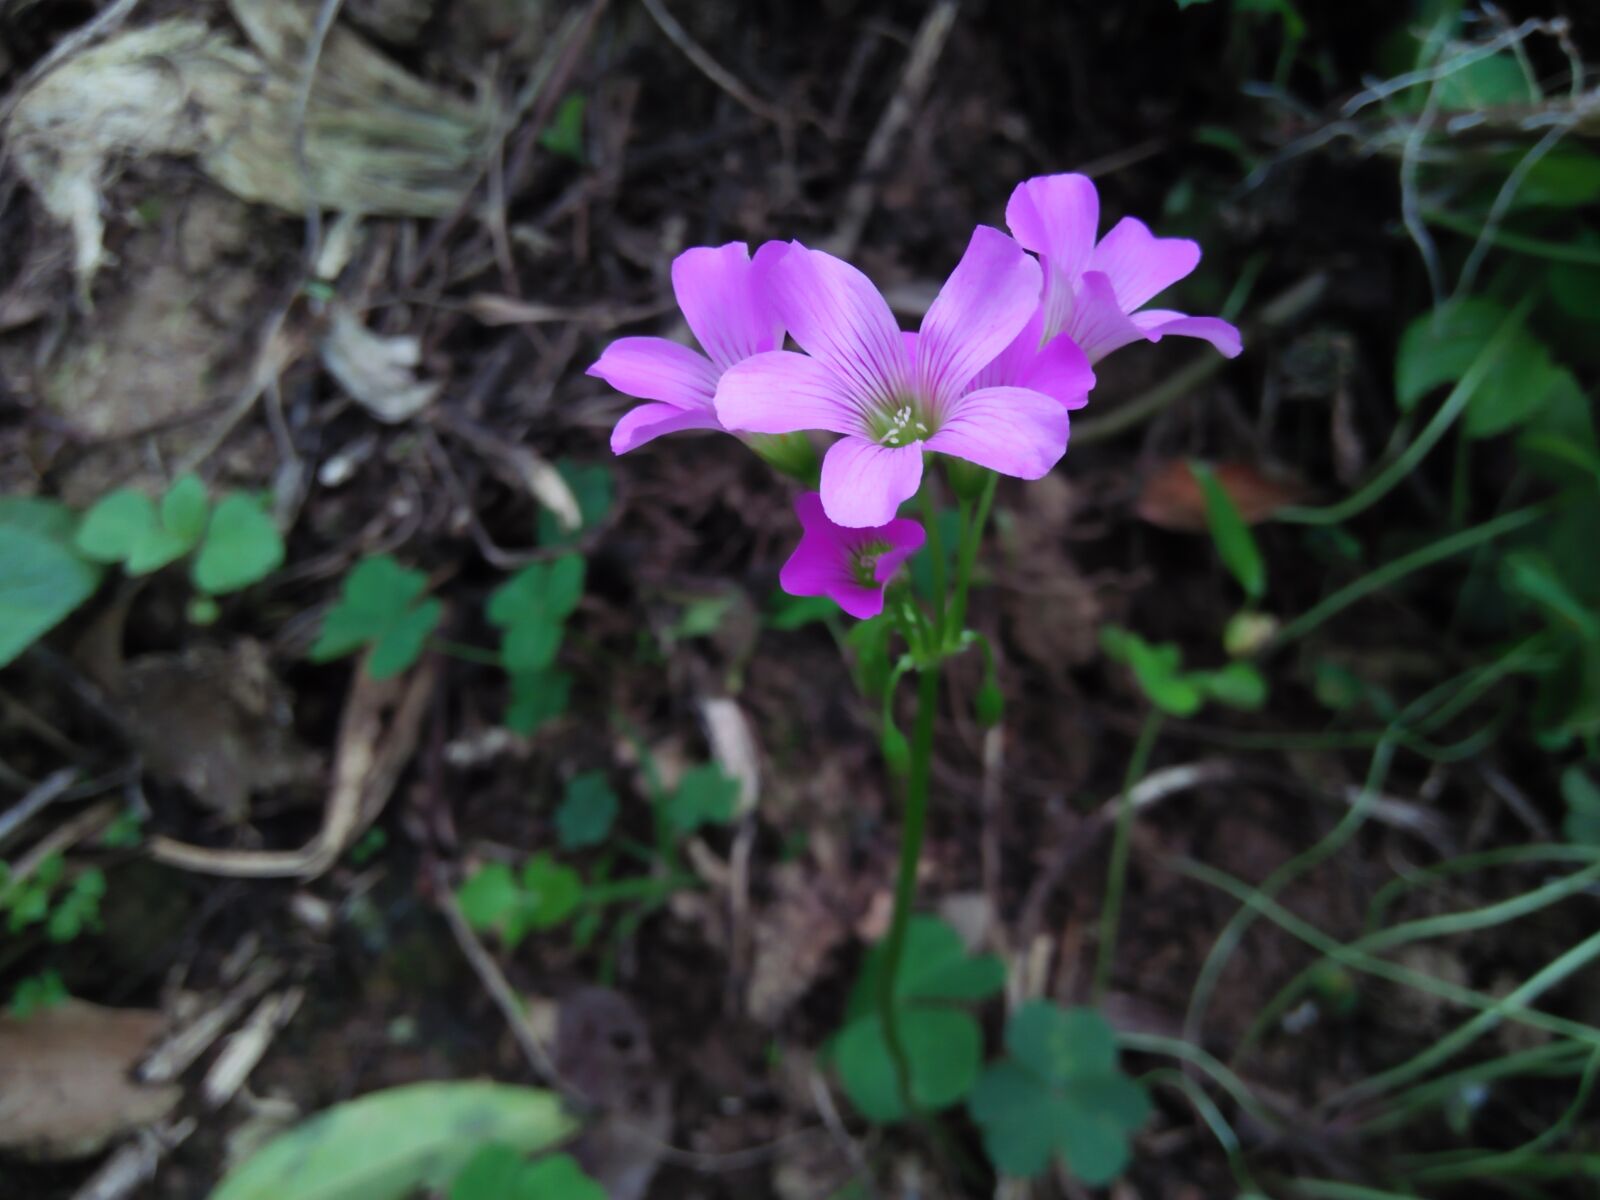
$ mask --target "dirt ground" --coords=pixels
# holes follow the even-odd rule
[[[868,706],[825,625],[782,631],[763,618],[794,536],[789,492],[758,460],[716,437],[672,437],[614,461],[606,437],[626,402],[583,371],[619,332],[672,333],[668,263],[683,246],[784,237],[844,248],[913,321],[977,222],[1001,224],[1009,189],[1030,175],[1073,168],[1095,175],[1105,208],[1202,241],[1206,260],[1172,306],[1218,312],[1243,278],[1244,356],[1184,375],[1205,348],[1175,340],[1106,362],[1061,469],[1034,486],[1007,482],[971,623],[998,647],[1007,721],[991,739],[971,716],[977,664],[959,664],[940,720],[923,907],[971,921],[1065,1003],[1087,998],[1110,829],[1095,813],[1118,792],[1144,707],[1126,672],[1100,653],[1098,628],[1115,622],[1214,666],[1238,594],[1184,497],[1162,499],[1160,480],[1190,456],[1234,464],[1273,503],[1335,500],[1368,472],[1394,430],[1391,371],[1400,329],[1427,304],[1427,276],[1401,225],[1396,161],[1352,136],[1288,155],[1387,62],[1408,5],[1302,3],[1311,31],[1281,81],[1277,25],[1235,20],[1228,4],[962,3],[924,86],[905,76],[929,7],[915,3],[675,4],[676,39],[640,4],[478,0],[347,0],[338,25],[457,106],[460,178],[437,151],[396,206],[346,230],[329,204],[314,235],[319,253],[349,241],[331,273],[311,263],[301,184],[242,183],[214,147],[109,148],[100,178],[104,260],[84,279],[81,234],[54,217],[11,157],[0,169],[0,491],[87,503],[114,484],[150,484],[195,465],[215,484],[266,490],[288,529],[286,567],[195,626],[181,573],[113,586],[0,676],[0,809],[63,766],[104,786],[48,811],[36,836],[110,799],[144,810],[144,847],[84,850],[108,876],[103,932],[59,946],[0,940],[0,989],[47,967],[81,1000],[178,1016],[240,991],[296,997],[243,1091],[213,1111],[194,1086],[210,1058],[177,1077],[198,1129],[163,1157],[142,1197],[204,1197],[240,1140],[372,1089],[422,1079],[534,1080],[531,1066],[438,904],[469,867],[551,848],[563,781],[604,769],[623,798],[620,831],[650,841],[638,747],[669,769],[711,757],[706,704],[731,698],[759,747],[760,803],[689,856],[703,883],[581,945],[560,934],[532,936],[497,963],[538,1014],[598,981],[626,995],[646,1030],[649,1051],[592,1068],[669,1095],[668,1142],[650,1196],[800,1200],[838,1195],[865,1153],[892,1195],[970,1195],[914,1132],[875,1130],[817,1100],[818,1051],[836,1029],[865,945],[885,927],[899,827]],[[1340,822],[1373,750],[1312,736],[1370,728],[1328,716],[1309,683],[1316,662],[1334,658],[1408,698],[1462,666],[1472,649],[1447,620],[1460,576],[1442,573],[1343,613],[1306,647],[1269,660],[1270,705],[1170,723],[1149,767],[1197,774],[1140,818],[1109,1014],[1118,1028],[1178,1036],[1198,969],[1238,902],[1173,867],[1188,858],[1257,884]],[[569,712],[528,739],[503,732],[504,676],[490,667],[430,654],[410,729],[396,697],[360,695],[350,660],[314,665],[304,655],[346,569],[382,550],[430,573],[452,642],[489,643],[483,600],[537,542],[541,505],[515,449],[612,474],[615,503],[580,539],[589,581],[561,661],[574,680]],[[1252,926],[1220,977],[1199,1040],[1300,1125],[1273,1134],[1234,1114],[1262,1183],[1299,1172],[1368,1180],[1392,1146],[1317,1123],[1316,1102],[1435,1041],[1451,1012],[1382,982],[1365,983],[1351,1013],[1272,1028],[1248,1056],[1233,1053],[1268,999],[1315,955],[1265,920]],[[1498,781],[1530,779],[1531,744],[1509,736],[1454,764],[1400,753],[1382,788],[1394,807],[1279,897],[1290,911],[1341,941],[1361,934],[1369,901],[1397,870],[1559,829],[1559,802],[1509,803]],[[194,869],[146,852],[152,837],[221,851],[293,851],[315,838],[356,703],[380,711],[371,746],[404,746],[366,847],[309,880]],[[0,114],[97,12],[130,30],[184,17],[244,46],[228,4],[153,0],[135,6],[0,1]],[[1238,1194],[1228,1160],[1182,1093],[1163,1089],[1117,1196],[1207,1200]],[[1593,912],[1559,907],[1526,924],[1441,942],[1417,968],[1491,992],[1526,976],[1590,930]],[[339,309],[382,338],[416,340],[403,381],[436,385],[416,413],[385,422],[328,368],[327,337]],[[1275,613],[1303,613],[1350,574],[1305,530],[1262,524]],[[0,1158],[0,1198],[72,1197],[101,1161]],[[1372,545],[1435,512],[1450,484],[1446,463],[1350,527]],[[1481,904],[1531,884],[1527,870],[1508,867],[1401,900],[1403,917]],[[1495,1092],[1492,1127],[1511,1145],[1556,1118],[1568,1094],[1531,1085]],[[568,95],[586,101],[576,156],[538,138]],[[1549,998],[1549,1011],[1597,1020],[1592,977]],[[1574,41],[1600,55],[1600,11],[1570,0]],[[1177,379],[1189,382],[1138,421],[1100,423]],[[233,783],[203,796],[180,781],[197,760]],[[1454,1146],[1447,1128],[1407,1128],[1405,1151]],[[979,1154],[976,1132],[955,1120],[959,1156]],[[1078,1184],[1045,1181],[1034,1195],[1087,1195]],[[865,165],[887,120],[882,163]]]

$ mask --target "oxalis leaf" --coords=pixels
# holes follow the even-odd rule
[[[7,664],[92,595],[100,582],[101,569],[81,557],[71,546],[72,513],[53,501],[22,497],[0,497],[0,668]]]
[[[1005,1039],[1009,1057],[991,1066],[972,1091],[968,1108],[983,1133],[985,1146],[996,1168],[1007,1175],[1029,1177],[1043,1173],[1057,1154],[1074,1174],[1090,1185],[1106,1184],[1120,1173],[1128,1161],[1128,1139],[1148,1117],[1151,1104],[1143,1088],[1119,1070],[1114,1032],[1099,1014],[1088,1008],[1065,1009],[1037,1000],[1015,1011],[1008,1023]]]
[[[426,587],[426,576],[420,571],[406,569],[388,555],[364,559],[345,577],[339,603],[327,614],[319,638],[308,653],[312,661],[321,662],[340,657],[368,644],[373,648],[367,669],[374,679],[385,679],[399,674],[415,663],[442,617],[443,605],[435,598],[416,603]]]
[[[581,600],[585,571],[584,558],[570,553],[550,561],[529,564],[492,593],[486,610],[489,621],[503,630],[502,664],[510,674],[540,673],[552,664],[564,635],[564,622]]]
[[[282,564],[285,554],[282,538],[274,523],[256,500],[242,493],[231,493],[223,498],[214,511],[192,570],[193,581],[202,591],[215,595],[235,591],[260,581]]]
[[[1004,966],[992,956],[969,956],[956,930],[934,917],[913,917],[908,925],[904,952],[895,983],[897,1021],[908,1060],[912,1096],[920,1108],[936,1110],[958,1102],[974,1085],[981,1065],[982,1035],[974,1018],[956,1004],[983,999],[999,990],[1004,980]],[[886,949],[881,943],[870,952],[848,1002],[846,1026],[832,1046],[832,1056],[850,1100],[865,1117],[878,1122],[896,1121],[906,1114],[878,1005]]]
[[[559,1098],[552,1092],[479,1082],[420,1083],[382,1091],[334,1107],[273,1139],[229,1174],[211,1195],[212,1200],[401,1200],[420,1188],[446,1188],[485,1142],[496,1142],[526,1154],[552,1147],[576,1132],[577,1122],[565,1112]]]

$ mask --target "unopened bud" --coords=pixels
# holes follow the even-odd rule
[[[787,433],[783,434],[746,434],[746,442],[754,452],[775,469],[810,487],[816,487],[819,477],[819,463],[815,448],[805,433]]]

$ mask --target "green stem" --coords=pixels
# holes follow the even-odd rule
[[[502,657],[498,652],[441,638],[430,638],[427,643],[431,649],[463,661],[496,667],[503,666]]]
[[[1125,888],[1133,813],[1131,791],[1146,772],[1150,755],[1163,723],[1164,716],[1160,709],[1152,709],[1146,717],[1129,760],[1119,800],[1104,904],[1102,910],[1099,945],[1093,995],[1096,1005],[1103,999],[1110,980],[1119,928],[1121,907]]]
[[[879,982],[879,1011],[889,1052],[895,1067],[901,1099],[908,1113],[917,1111],[911,1087],[910,1063],[900,1031],[896,984],[904,952],[910,911],[915,899],[918,865],[924,838],[929,791],[934,725],[938,698],[939,668],[934,666],[919,673],[918,704],[906,798],[891,925],[885,941],[883,968]]]
[[[938,513],[934,496],[937,476],[931,471],[927,471],[919,495],[925,525],[926,543],[930,558],[931,566],[934,613],[933,617],[936,634],[942,639],[946,606],[946,561],[944,553]]]
[[[1369,595],[1390,585],[1409,574],[1441,560],[1466,551],[1527,526],[1545,515],[1544,507],[1535,505],[1516,510],[1426,545],[1374,570],[1335,592],[1306,612],[1280,629],[1271,642],[1272,648],[1278,648],[1305,635],[1339,612]]]
[[[1274,519],[1285,522],[1314,525],[1330,525],[1340,523],[1365,510],[1384,496],[1416,467],[1446,432],[1499,363],[1500,356],[1519,328],[1535,297],[1529,293],[1502,322],[1451,391],[1442,405],[1415,440],[1390,464],[1358,491],[1339,503],[1319,508],[1288,507],[1277,511]]]
[[[1558,262],[1600,266],[1600,248],[1578,244],[1572,241],[1559,241],[1539,238],[1500,229],[1489,232],[1488,243],[1502,248],[1530,256],[1550,259]],[[1426,222],[1454,232],[1477,238],[1484,235],[1482,219],[1461,216],[1441,209],[1423,209],[1422,216]]]
[[[977,553],[981,544],[994,499],[999,476],[989,471],[978,500],[975,516],[963,525],[963,539],[959,549],[955,593],[945,633],[947,641],[953,641],[961,635],[965,622],[969,590]]]

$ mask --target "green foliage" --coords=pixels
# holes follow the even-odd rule
[[[1259,601],[1265,593],[1266,583],[1265,563],[1250,529],[1228,493],[1217,480],[1210,466],[1197,462],[1190,462],[1190,468],[1201,489],[1205,502],[1207,524],[1221,558],[1251,601]]]
[[[1563,828],[1565,838],[1574,844],[1600,846],[1600,787],[1582,765],[1573,765],[1566,769],[1561,778],[1561,792],[1567,808]]]
[[[836,603],[828,596],[793,596],[777,590],[770,598],[766,608],[765,622],[768,627],[780,631],[792,631],[813,623],[826,623],[834,619],[839,611]]]
[[[609,836],[618,812],[619,801],[602,771],[589,771],[576,776],[567,783],[563,802],[557,812],[555,820],[558,838],[563,848],[577,849],[599,845]]]
[[[511,699],[504,717],[504,724],[515,733],[529,736],[568,709],[572,679],[568,673],[557,668],[548,668],[543,670],[518,673],[511,676]]]
[[[1042,1174],[1058,1154],[1076,1177],[1091,1185],[1109,1184],[1129,1162],[1128,1139],[1147,1119],[1152,1108],[1145,1090],[1118,1068],[1115,1034],[1101,1015],[1089,1008],[1064,1009],[1044,1001],[1033,1001],[1018,1009],[1009,1019],[1004,1040],[1009,1056],[988,1068],[973,1090],[967,1106],[982,1131],[986,1150],[997,1169],[1010,1176],[1033,1177]]]
[[[175,481],[158,506],[146,494],[132,489],[118,489],[101,498],[85,513],[75,541],[80,552],[98,563],[121,564],[131,577],[151,573],[189,554],[200,542],[209,508],[205,485],[192,473]]]
[[[101,835],[101,844],[110,849],[125,849],[134,847],[140,844],[144,819],[138,810],[130,807],[117,815]]]
[[[678,837],[686,836],[707,824],[721,824],[730,821],[736,813],[739,794],[739,782],[727,776],[717,764],[703,764],[685,771],[673,792],[661,801],[661,815],[669,832]]]
[[[601,465],[579,465],[566,460],[560,460],[553,464],[572,492],[577,502],[581,520],[578,529],[566,530],[548,508],[540,507],[538,519],[538,540],[541,545],[553,547],[571,544],[603,522],[609,513],[614,501],[614,484],[611,469]]]
[[[529,932],[551,928],[566,920],[577,906],[584,890],[576,870],[554,861],[547,853],[530,858],[517,874],[505,863],[490,863],[478,869],[460,888],[456,898],[466,919],[476,930],[497,933],[508,949],[515,947]]]
[[[394,558],[384,555],[363,559],[344,578],[339,601],[326,615],[319,637],[307,655],[315,662],[327,662],[367,646],[372,647],[367,669],[374,679],[392,678],[414,665],[443,616],[443,603],[436,598],[420,600],[428,584],[425,573],[401,567]]]
[[[563,98],[558,105],[547,126],[539,135],[539,144],[549,152],[581,164],[585,161],[583,132],[586,103],[585,98],[581,93],[572,93]]]
[[[13,880],[4,864],[0,862],[0,912],[5,912],[8,931],[14,934],[33,926],[42,925],[49,940],[58,944],[73,941],[83,932],[100,928],[100,903],[107,889],[104,873],[97,869],[84,870],[68,883],[64,858],[57,853],[46,856],[26,879]]]
[[[99,567],[83,558],[73,543],[73,517],[69,509],[53,501],[29,497],[0,497],[0,668],[6,665],[94,594],[102,575]]]
[[[279,531],[259,501],[252,496],[235,492],[224,496],[213,511],[202,543],[191,570],[192,580],[201,591],[214,595],[231,593],[264,579],[281,565],[285,556],[285,548]]]
[[[13,992],[7,1008],[10,1015],[20,1020],[26,1019],[34,1014],[63,1004],[70,996],[59,974],[52,970],[46,970],[38,974],[22,979]]]
[[[565,622],[581,600],[586,564],[577,554],[567,554],[546,562],[529,564],[491,594],[487,610],[488,620],[503,631],[501,657],[504,668],[513,675],[540,672],[551,666],[563,638]]]
[[[969,956],[956,930],[933,917],[913,917],[908,924],[905,948],[894,990],[898,1024],[909,1062],[911,1093],[919,1107],[933,1112],[961,1101],[977,1080],[982,1058],[982,1033],[975,1019],[961,1005],[991,997],[1004,983],[1004,966],[993,956]],[[851,1103],[870,1120],[887,1123],[907,1116],[879,1010],[879,997],[885,965],[885,947],[881,942],[870,951],[848,1002],[845,1027],[834,1041],[831,1054]]]
[[[478,1151],[462,1170],[450,1187],[447,1200],[607,1200],[604,1189],[584,1172],[569,1154],[551,1154],[530,1163],[516,1149],[501,1143],[491,1143]]]
[[[441,1082],[410,1085],[377,1092],[336,1106],[271,1139],[233,1170],[211,1194],[213,1200],[403,1200],[423,1188],[443,1189],[451,1185],[486,1142],[504,1145],[513,1153],[532,1154],[554,1147],[575,1133],[577,1126],[557,1095],[546,1091],[480,1082]]]
[[[1177,717],[1194,716],[1209,699],[1232,707],[1249,710],[1259,709],[1267,699],[1267,682],[1255,667],[1245,661],[1234,661],[1214,671],[1184,671],[1181,649],[1174,643],[1151,644],[1130,631],[1108,625],[1100,630],[1101,647],[1108,657],[1130,667],[1137,683],[1151,703],[1164,712]]]
[[[1415,319],[1402,336],[1396,363],[1396,396],[1402,411],[1412,411],[1429,392],[1442,385],[1458,383],[1510,312],[1497,302],[1481,297],[1466,297]],[[1523,328],[1516,331],[1468,402],[1462,428],[1467,437],[1487,439],[1529,422],[1564,390],[1577,387],[1571,373],[1554,362],[1546,346]]]

